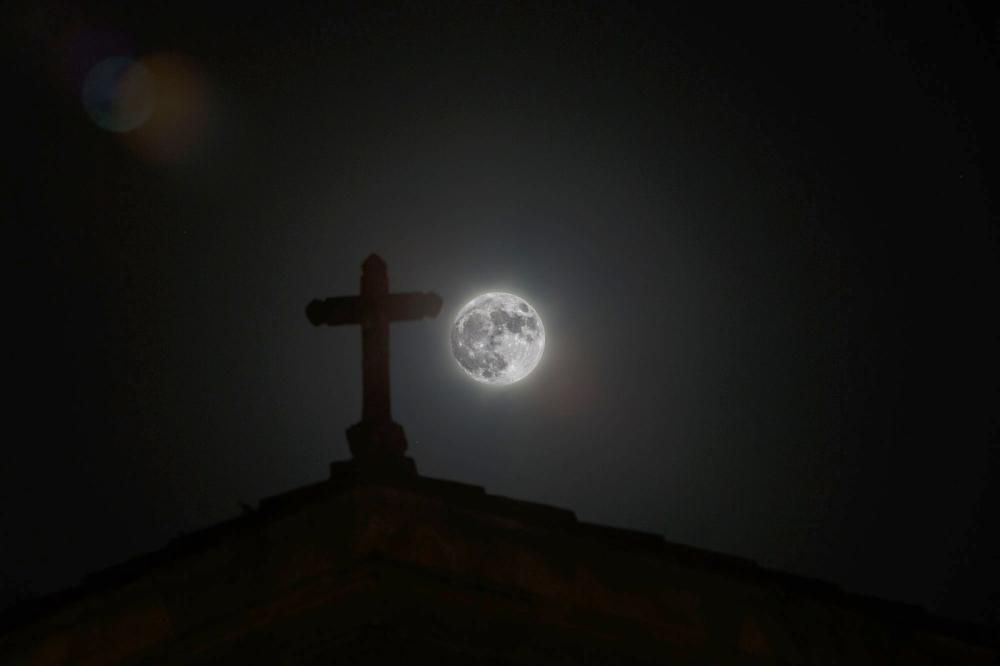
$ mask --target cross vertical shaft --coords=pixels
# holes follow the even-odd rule
[[[371,423],[384,423],[391,422],[389,360],[390,349],[389,342],[388,283],[386,265],[378,256],[373,255],[362,265],[361,290],[363,396],[362,420]]]

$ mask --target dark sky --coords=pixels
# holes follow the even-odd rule
[[[284,2],[236,12],[170,3],[122,3],[119,9],[17,2],[4,22],[13,68],[5,84],[7,193],[4,197],[7,425],[0,463],[0,603],[70,585],[87,574],[239,513],[239,505],[325,478],[328,462],[348,456],[343,430],[360,415],[360,335],[356,327],[314,329],[303,314],[311,298],[357,293],[360,262],[373,250],[387,259],[394,290],[437,290],[446,304],[438,320],[393,325],[393,401],[421,473],[485,486],[489,492],[571,508],[581,519],[664,534],[668,540],[752,558],[763,565],[835,582],[851,591],[914,603],[951,617],[1000,622],[998,397],[1000,272],[995,160],[998,21],[995,10],[948,2],[890,10],[860,2],[816,8],[812,2],[773,7],[571,2],[506,4],[350,3],[299,10]],[[460,305],[490,289],[519,293],[539,311],[549,336],[545,357],[530,378],[500,390],[469,381],[449,354],[448,329]],[[136,106],[153,114],[133,131],[107,131],[89,115],[80,88],[92,66],[109,56],[131,56],[152,78]]]

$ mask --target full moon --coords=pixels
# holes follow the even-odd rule
[[[534,308],[521,298],[510,293],[494,292],[481,295],[464,306],[457,315],[451,333],[452,352],[458,363],[469,376],[480,382],[497,385],[511,384],[524,378],[537,366],[545,347],[545,332],[540,318]]]

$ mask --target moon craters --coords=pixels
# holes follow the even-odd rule
[[[460,366],[475,380],[491,384],[510,384],[523,378],[535,368],[543,352],[545,340],[544,328],[538,315],[528,303],[513,294],[495,292],[483,295],[470,302],[459,312],[451,332],[452,351]]]

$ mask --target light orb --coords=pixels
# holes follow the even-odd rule
[[[149,118],[153,110],[152,83],[147,70],[142,64],[126,57],[112,57],[101,61],[90,70],[82,86],[82,101],[92,120],[103,129],[119,133],[129,132],[142,126]]]

